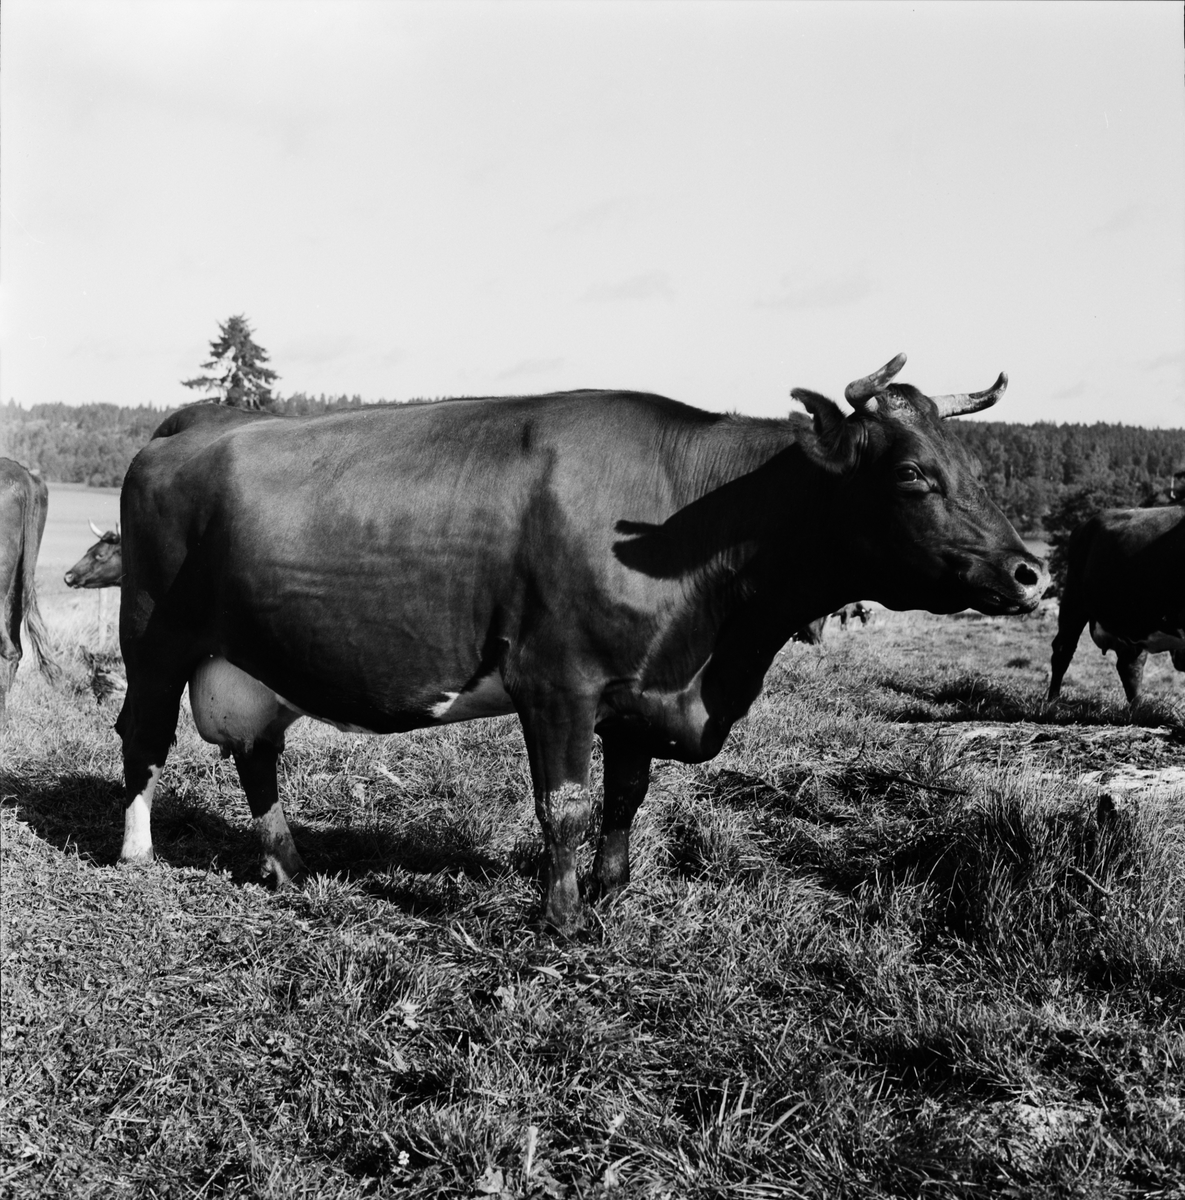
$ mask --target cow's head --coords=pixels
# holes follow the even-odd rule
[[[92,531],[99,539],[72,568],[65,573],[64,581],[68,586],[76,588],[99,588],[119,586],[122,575],[121,537],[118,527],[112,531],[101,531],[91,522],[90,526]]]
[[[847,416],[829,399],[797,388],[792,393],[812,414],[820,444],[819,463],[841,479],[834,537],[837,547],[844,546],[860,577],[850,580],[857,593],[897,609],[920,608],[939,613],[971,608],[994,615],[1033,611],[1048,581],[1044,563],[1030,552],[979,483],[973,460],[956,436],[941,424],[944,418],[977,411],[995,403],[1007,385],[1002,373],[992,387],[980,393],[928,397],[910,385],[892,382],[906,360],[900,354],[880,370],[849,385],[844,394],[856,411]]]

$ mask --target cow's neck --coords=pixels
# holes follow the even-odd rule
[[[740,429],[749,436],[715,453],[700,453],[703,464],[697,473],[694,462],[684,474],[686,497],[678,512],[665,524],[690,569],[689,606],[714,614],[716,630],[722,630],[743,611],[757,621],[774,654],[801,625],[851,597],[851,557],[843,533],[847,522],[837,516],[844,505],[843,477],[824,468],[798,443],[799,429],[788,422],[763,422]]]
[[[776,654],[799,627],[849,597],[845,548],[837,544],[830,514],[840,502],[841,481],[810,460],[788,428],[770,425],[766,442],[751,437],[730,462],[722,455],[707,456],[702,475],[686,468],[681,476],[688,498],[664,526],[659,565],[682,578],[685,598],[652,655],[645,686],[650,720],[670,734],[666,753],[682,758],[709,757],[717,752],[732,724],[749,709]]]

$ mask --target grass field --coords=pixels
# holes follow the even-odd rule
[[[259,886],[251,822],[233,771],[184,719],[153,812],[158,861],[148,868],[117,868],[122,819],[114,703],[96,704],[76,644],[88,635],[82,615],[62,602],[50,611],[67,655],[69,684],[56,693],[23,666],[0,745],[3,851],[3,972],[0,1194],[16,1197],[919,1197],[1185,1196],[1185,688],[1162,654],[1151,661],[1144,704],[1129,714],[1113,667],[1084,639],[1057,710],[1042,704],[1053,620],[885,614],[818,647],[789,645],[772,668],[764,694],[715,761],[700,768],[661,763],[636,827],[633,884],[569,941],[535,931],[537,837],[522,740],[512,719],[385,739],[342,735],[305,721],[292,730],[281,779],[290,820],[313,878],[281,894]]]

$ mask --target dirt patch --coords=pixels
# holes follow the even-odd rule
[[[1077,777],[1081,784],[1123,793],[1185,790],[1185,738],[1181,730],[1169,727],[1109,726],[1049,726],[1023,722],[952,724],[942,734],[957,746],[964,760],[979,761],[985,765],[1030,764],[1039,771]]]

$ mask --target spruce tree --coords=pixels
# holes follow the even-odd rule
[[[219,325],[219,337],[210,342],[210,360],[202,364],[202,370],[213,373],[182,381],[184,386],[203,390],[222,404],[250,409],[263,409],[273,401],[271,385],[279,376],[266,365],[270,354],[253,341],[251,328],[243,314],[230,317]]]

